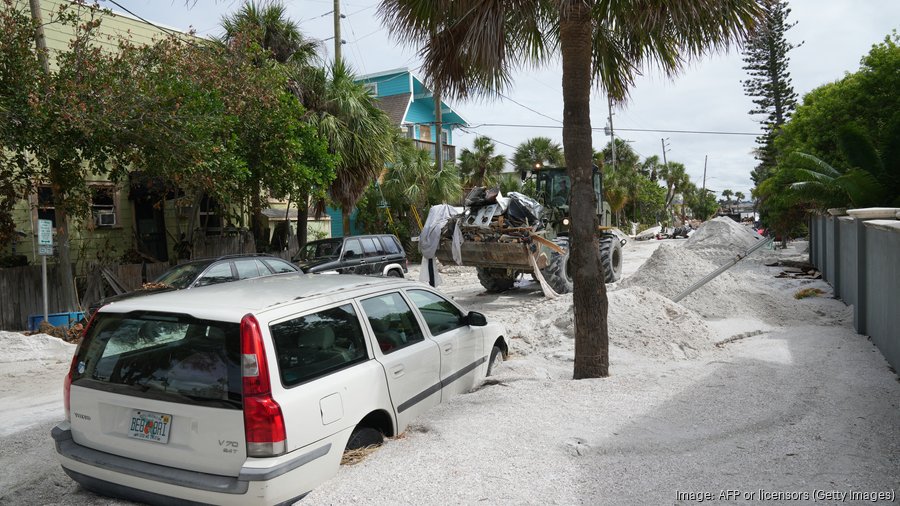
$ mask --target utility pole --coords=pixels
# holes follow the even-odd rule
[[[706,181],[707,167],[707,163],[708,155],[705,155],[704,160],[704,169],[703,176],[702,191],[701,195],[705,196],[705,191],[706,187],[705,185]]]
[[[661,138],[662,152],[663,156],[664,166],[667,167],[666,152],[667,147],[664,138]]]
[[[61,294],[61,303],[64,311],[72,311],[75,307],[75,294],[74,277],[71,264],[67,226],[67,216],[59,184],[57,184],[56,177],[61,169],[59,161],[52,158],[49,162],[56,221],[56,233],[58,245],[58,271]],[[40,0],[29,0],[32,21],[35,26],[35,43],[39,60],[43,71],[46,76],[50,76],[50,70],[40,4]]]
[[[613,122],[612,100],[611,95],[608,95],[608,101],[609,115],[608,119],[609,123],[609,131],[611,147],[611,153],[613,170],[615,171],[616,165],[616,150],[614,129]]]
[[[436,167],[438,172],[442,171],[443,167],[443,150],[442,127],[442,110],[439,86],[437,82],[434,83],[435,88],[432,93],[435,107],[435,132],[436,136],[435,147],[435,157]]]
[[[342,45],[340,21],[341,17],[340,10],[340,0],[334,0],[333,15],[334,13],[334,36],[335,56],[334,58],[335,64],[341,60],[341,45]]]

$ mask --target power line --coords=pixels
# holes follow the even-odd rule
[[[532,112],[546,118],[559,123],[563,122],[560,120],[545,114],[539,111],[517,101],[503,94],[498,94],[503,98],[509,100],[515,104]]]
[[[720,131],[690,130],[666,129],[620,128],[615,129],[621,131],[646,132],[663,133],[693,134],[714,135],[729,135],[752,136],[758,136],[759,133]],[[481,123],[473,125],[469,128],[488,127],[532,128],[563,129],[562,125],[517,124],[495,123]],[[592,127],[592,131],[604,131],[604,128]]]

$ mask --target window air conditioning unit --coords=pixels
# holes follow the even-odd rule
[[[95,222],[97,226],[104,227],[111,227],[116,225],[116,214],[112,211],[100,211],[95,214]]]

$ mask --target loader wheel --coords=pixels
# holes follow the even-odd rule
[[[600,238],[600,247],[601,261],[603,265],[605,278],[605,283],[612,283],[617,281],[621,278],[622,262],[622,250],[620,241],[615,236],[609,235]]]
[[[548,266],[541,271],[546,281],[554,291],[560,294],[568,293],[573,291],[573,280],[570,272],[569,263],[569,254],[568,245],[565,243],[560,245],[567,249],[565,254],[552,253]]]
[[[480,282],[487,291],[493,293],[507,291],[513,287],[515,280],[515,275],[508,270],[499,268],[477,268],[477,275]]]

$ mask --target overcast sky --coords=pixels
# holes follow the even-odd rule
[[[701,185],[704,156],[708,156],[707,186],[717,192],[727,188],[748,194],[751,187],[750,172],[757,164],[751,153],[755,146],[754,135],[725,135],[627,131],[623,129],[682,130],[752,133],[759,132],[758,119],[747,114],[753,104],[743,93],[741,82],[746,77],[740,52],[735,50],[728,54],[713,55],[697,62],[672,81],[651,70],[637,82],[626,105],[614,111],[614,126],[642,157],[662,154],[661,138],[668,138],[667,160],[683,162],[695,183]],[[795,91],[800,95],[858,69],[860,58],[894,29],[900,28],[900,0],[795,0],[789,3],[792,10],[789,20],[799,23],[787,33],[791,42],[804,44],[790,53],[790,67]],[[563,113],[559,62],[540,69],[518,71],[512,87],[504,93],[509,99],[449,103],[473,126],[472,133],[454,133],[454,143],[459,149],[471,146],[475,133],[496,139],[499,151],[511,157],[515,146],[533,136],[547,136],[561,143],[561,129],[545,127],[558,125]],[[398,45],[383,28],[377,16],[377,0],[341,1],[341,11],[348,16],[342,20],[343,57],[360,75],[408,66],[415,74],[419,64],[415,48]],[[181,30],[195,28],[200,35],[219,35],[221,17],[240,8],[241,0],[187,0],[116,0],[119,5],[146,19]],[[288,13],[308,36],[324,40],[333,36],[332,0],[285,0]],[[592,98],[592,126],[602,128],[607,122],[608,109],[605,98],[596,92]],[[601,131],[594,134],[594,147],[599,150],[610,140]],[[486,123],[524,124],[544,127],[522,128],[480,126]],[[333,58],[333,39],[325,42],[323,58]],[[106,0],[101,0],[102,5],[120,13],[123,9]],[[522,105],[548,116],[538,115]]]

